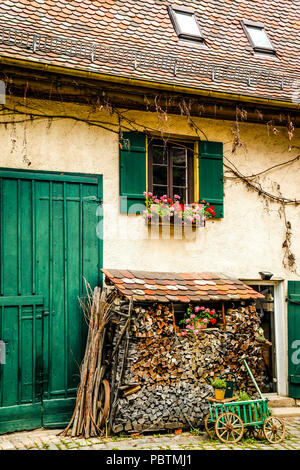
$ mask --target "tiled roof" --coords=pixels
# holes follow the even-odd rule
[[[0,33],[2,27],[18,29],[19,33],[7,32],[0,36],[0,55],[95,72],[170,84],[280,100],[293,101],[299,90],[300,54],[300,10],[298,2],[277,0],[264,1],[260,0],[147,0],[57,0],[2,0],[0,4]],[[206,44],[179,40],[171,23],[167,9],[169,4],[193,7]],[[268,35],[277,52],[277,56],[255,54],[242,28],[241,19],[263,22]],[[86,43],[79,54],[69,53],[63,44],[51,42],[51,37],[82,41]],[[104,45],[115,46],[114,50],[105,53]],[[89,51],[97,44],[93,53],[84,54],[84,49]],[[34,34],[47,35],[47,39],[34,36]],[[30,37],[25,36],[25,32],[30,33]]]
[[[114,284],[120,293],[129,299],[132,295],[134,301],[171,302],[180,302],[187,303],[191,302],[210,301],[249,300],[253,299],[264,298],[264,296],[245,284],[239,280],[229,278],[223,274],[216,274],[208,272],[196,273],[182,273],[160,272],[136,271],[109,269],[101,269],[106,277],[106,281]]]

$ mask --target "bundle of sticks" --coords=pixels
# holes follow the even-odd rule
[[[75,407],[72,417],[67,427],[63,430],[62,435],[81,436],[87,438],[99,435],[103,433],[103,423],[99,422],[99,396],[100,388],[105,372],[105,365],[103,359],[103,353],[106,327],[111,318],[115,294],[109,294],[97,286],[93,291],[86,281],[87,299],[84,305],[82,302],[82,307],[87,317],[89,327],[84,358],[81,365],[80,378]]]

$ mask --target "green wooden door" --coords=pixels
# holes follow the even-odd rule
[[[79,377],[79,367],[83,356],[86,336],[86,325],[78,300],[85,295],[84,278],[93,286],[99,284],[102,250],[102,242],[95,232],[98,222],[97,211],[102,195],[102,180],[100,176],[47,173],[6,170],[0,170],[0,338],[6,344],[5,364],[0,364],[0,432],[35,428],[40,427],[64,426],[68,421],[73,409]]]
[[[300,398],[300,281],[289,281],[288,284],[288,354],[289,396],[295,398]]]

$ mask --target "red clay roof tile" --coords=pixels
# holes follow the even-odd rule
[[[102,269],[109,283],[115,284],[119,291],[129,298],[133,295],[133,299],[137,301],[182,302],[186,303],[191,302],[226,300],[248,300],[265,297],[240,281],[225,279],[220,275],[213,273],[180,273],[139,271]],[[222,285],[221,281],[227,282]],[[173,281],[174,277],[178,280]],[[180,278],[185,280],[179,281]]]

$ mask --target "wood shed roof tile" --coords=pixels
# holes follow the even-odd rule
[[[106,281],[115,285],[122,295],[128,298],[132,296],[134,301],[185,302],[193,302],[223,300],[253,300],[265,297],[264,296],[242,282],[236,279],[230,280],[225,274],[224,279],[221,274],[209,273],[180,273],[158,272],[138,271],[101,269],[106,277]]]

